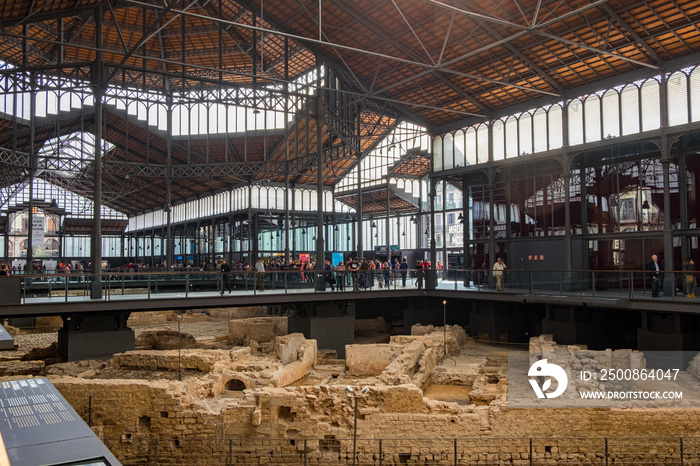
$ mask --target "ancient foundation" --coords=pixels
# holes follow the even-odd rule
[[[682,449],[684,464],[699,464],[697,435],[700,428],[700,411],[692,409],[508,409],[507,349],[481,345],[468,338],[462,327],[413,326],[411,335],[392,337],[388,343],[347,345],[345,361],[322,356],[314,340],[307,340],[300,334],[280,335],[284,318],[256,318],[230,324],[226,349],[137,350],[115,355],[111,360],[49,365],[48,377],[124,465],[163,464],[462,464],[662,464],[679,463]],[[557,344],[544,336],[530,342],[534,351],[552,351]]]

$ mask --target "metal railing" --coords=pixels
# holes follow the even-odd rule
[[[439,271],[408,269],[404,270],[386,269],[353,272],[349,271],[327,271],[271,270],[259,273],[251,270],[235,270],[225,275],[218,271],[186,269],[174,271],[113,272],[94,275],[88,273],[24,274],[10,275],[19,281],[22,304],[33,298],[49,298],[53,301],[67,301],[87,298],[98,287],[101,300],[152,298],[174,296],[221,296],[233,293],[304,293],[397,290],[418,288],[478,292],[495,292],[496,280],[491,270],[453,269]],[[552,294],[566,296],[580,296],[634,298],[652,297],[650,272],[630,270],[536,270],[508,269],[502,277],[504,292],[523,294]],[[659,282],[660,295],[674,300],[685,295],[687,271],[662,272]]]
[[[411,464],[418,465],[493,465],[497,464],[548,465],[556,464],[575,465],[604,465],[615,464],[638,465],[653,464],[676,465],[700,465],[700,437],[557,437],[501,438],[497,437],[445,438],[356,439],[356,453],[353,459],[353,439],[337,439],[331,436],[321,439],[269,439],[239,438],[201,440],[175,436],[157,439],[135,434],[126,434],[117,439],[103,438],[104,443],[111,451],[122,458],[124,465],[193,464],[222,465],[250,465],[254,464],[283,465],[295,464],[352,465],[358,466]]]

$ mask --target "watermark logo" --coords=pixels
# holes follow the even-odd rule
[[[548,363],[546,359],[541,359],[530,366],[528,373],[529,381],[538,398],[555,398],[559,396],[565,391],[568,384],[568,378],[566,372],[558,365],[552,363]],[[557,383],[557,389],[550,393],[546,392],[551,387],[553,378]],[[541,387],[537,378],[546,377]]]

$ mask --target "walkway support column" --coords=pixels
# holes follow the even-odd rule
[[[93,73],[92,82],[94,98],[94,113],[95,117],[94,126],[95,145],[94,150],[94,171],[93,224],[91,242],[91,272],[93,276],[90,293],[91,299],[102,299],[102,282],[100,274],[102,273],[102,235],[101,231],[102,163],[103,113],[104,78],[105,74],[104,65],[102,58],[102,37],[103,13],[101,5],[96,8],[95,13],[96,59],[93,66]]]
[[[317,210],[316,253],[316,268],[317,276],[315,282],[315,286],[316,290],[321,291],[325,290],[325,281],[323,277],[323,272],[325,255],[324,248],[324,208],[323,171],[324,167],[323,134],[323,124],[324,120],[323,115],[323,95],[326,93],[319,88],[316,100],[316,110],[317,116],[316,120],[317,142]],[[319,70],[319,85],[322,85],[322,77]]]
[[[437,286],[437,256],[435,234],[435,206],[436,188],[438,181],[431,178],[429,180],[429,184],[430,214],[430,240],[429,244],[430,250],[430,262],[431,266],[426,277],[426,289],[435,289]]]

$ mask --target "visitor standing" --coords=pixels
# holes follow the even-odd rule
[[[649,277],[651,281],[651,289],[652,297],[659,297],[660,281],[660,267],[658,261],[658,256],[655,254],[651,256],[651,261],[648,265],[647,269],[649,270]]]
[[[506,268],[506,264],[504,263],[503,259],[499,257],[493,267],[493,275],[496,279],[496,291],[503,291],[502,283],[504,272]]]
[[[696,269],[692,258],[687,258],[684,264],[683,268],[685,272],[685,282],[686,298],[696,298],[694,293],[697,285],[696,280],[694,273]]]
[[[221,263],[220,269],[222,276],[222,294],[225,288],[230,294],[232,290],[229,278],[231,271],[231,267],[224,258]]]
[[[402,286],[405,287],[407,278],[408,268],[407,257],[404,257],[399,267],[402,279]]]
[[[261,259],[258,259],[255,265],[255,270],[257,274],[258,288],[259,291],[264,291],[265,289],[264,283],[265,275],[265,266]]]

